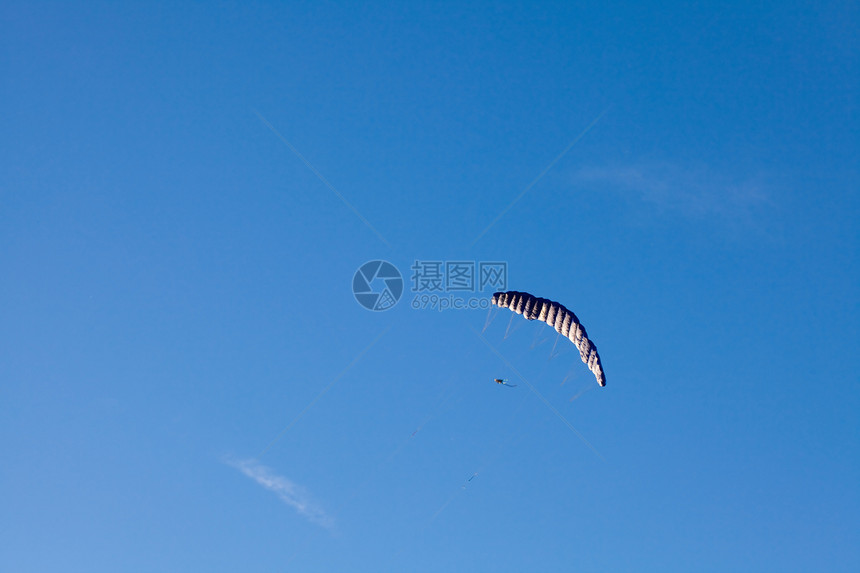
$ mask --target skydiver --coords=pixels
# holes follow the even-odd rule
[[[498,384],[503,385],[510,387],[516,387],[516,385],[509,384],[507,379],[504,379],[494,378],[494,382]]]

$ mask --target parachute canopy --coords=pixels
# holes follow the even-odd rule
[[[492,298],[492,304],[509,309],[524,316],[527,320],[539,320],[556,329],[556,331],[573,342],[579,351],[582,360],[594,374],[600,386],[605,386],[606,382],[599,355],[595,346],[587,337],[586,331],[574,313],[559,303],[543,298],[536,297],[528,293],[515,291],[495,292]]]

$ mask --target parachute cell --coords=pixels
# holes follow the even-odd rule
[[[507,308],[529,320],[538,320],[554,328],[560,334],[568,338],[578,349],[582,360],[595,376],[600,386],[605,386],[606,382],[601,362],[595,346],[588,338],[585,328],[579,321],[575,314],[559,303],[543,298],[536,297],[528,293],[515,291],[495,292],[491,303],[502,308]]]

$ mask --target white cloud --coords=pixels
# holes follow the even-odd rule
[[[757,209],[770,203],[764,184],[757,178],[740,179],[732,178],[704,167],[681,167],[667,163],[653,163],[622,166],[581,169],[575,176],[578,182],[622,192],[631,193],[663,210],[677,211],[689,216],[751,217]]]
[[[260,464],[255,460],[225,460],[226,463],[236,468],[268,490],[274,493],[284,502],[310,521],[325,528],[330,529],[334,527],[334,519],[313,501],[306,489],[286,478],[276,474],[269,468]]]

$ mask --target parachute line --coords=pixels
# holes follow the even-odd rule
[[[497,309],[492,306],[490,306],[488,310],[487,317],[483,328],[481,332],[484,333],[493,321],[497,313]]]
[[[514,322],[514,315],[512,315],[510,319],[505,333],[504,337],[505,341],[513,331],[512,326]]]
[[[595,387],[591,384],[589,384],[581,390],[579,392],[569,399],[569,402],[572,402],[591,390]]]
[[[556,354],[556,349],[560,338],[560,334],[556,334],[556,338],[550,353],[548,357],[548,361],[552,360],[560,354]]]

